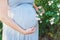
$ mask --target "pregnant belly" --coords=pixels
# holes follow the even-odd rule
[[[12,10],[12,11],[14,14],[13,20],[20,26],[24,29],[26,29],[34,26],[36,23],[37,22],[36,18],[35,14],[36,16],[36,12],[34,8],[30,5],[21,5],[17,7]]]

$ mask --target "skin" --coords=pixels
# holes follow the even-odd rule
[[[45,11],[42,7],[42,6],[37,7],[35,4],[33,5],[36,11],[38,12],[39,11],[37,10],[42,8],[43,11],[40,13],[44,14],[45,12]]]
[[[7,0],[0,0],[0,21],[4,22],[5,24],[17,31],[23,34],[25,34],[25,35],[34,33],[36,28],[34,27],[30,28],[25,30],[18,26],[12,19],[12,17],[11,19],[8,15],[8,7]],[[38,9],[38,8],[34,3],[34,7],[37,11]]]

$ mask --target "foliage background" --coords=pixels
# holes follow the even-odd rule
[[[3,26],[1,20],[0,22],[0,40],[2,40],[2,28]]]
[[[41,15],[42,9],[43,8],[39,9],[39,11],[37,13],[38,16],[37,17],[39,24],[39,40],[59,40],[60,38],[60,0],[35,0],[36,5],[38,6],[42,6],[44,8],[45,12],[45,13]],[[0,22],[0,40],[2,40],[2,28],[3,26],[1,20]]]
[[[44,8],[45,12],[45,13],[41,15],[42,9],[43,8],[39,9],[39,11],[37,13],[37,15],[39,23],[39,31],[40,39],[43,40],[60,40],[60,0],[35,0],[36,5],[38,6],[42,6]]]

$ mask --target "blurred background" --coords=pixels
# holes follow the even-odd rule
[[[41,7],[40,7],[41,9],[40,8],[39,11],[37,13],[37,19],[39,23],[39,40],[60,40],[60,0],[35,0],[35,2],[38,7],[40,6],[43,6],[42,7],[42,9]],[[45,13],[44,14],[40,13],[43,11],[42,10],[43,7],[44,11],[45,9]]]
[[[0,22],[0,40],[2,40],[2,29],[3,25],[1,21]]]
[[[35,4],[40,8],[42,9],[38,9],[40,10],[36,13],[37,18],[36,19],[38,20],[39,24],[39,40],[60,40],[60,0],[35,0]],[[2,32],[3,30],[2,29],[3,25],[1,21],[0,22],[0,40],[2,40]],[[44,8],[45,12],[44,14],[41,13]],[[40,7],[38,6],[42,6],[42,8]]]

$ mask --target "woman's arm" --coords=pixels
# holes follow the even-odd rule
[[[18,31],[19,32],[23,33],[24,34],[30,34],[34,32],[35,30],[34,26],[33,28],[30,28],[26,30],[24,30],[20,27],[9,17],[8,16],[8,7],[7,0],[0,0],[0,21],[4,22],[6,24],[10,27]]]
[[[33,5],[36,11],[38,11],[38,6],[37,8],[36,4]]]

